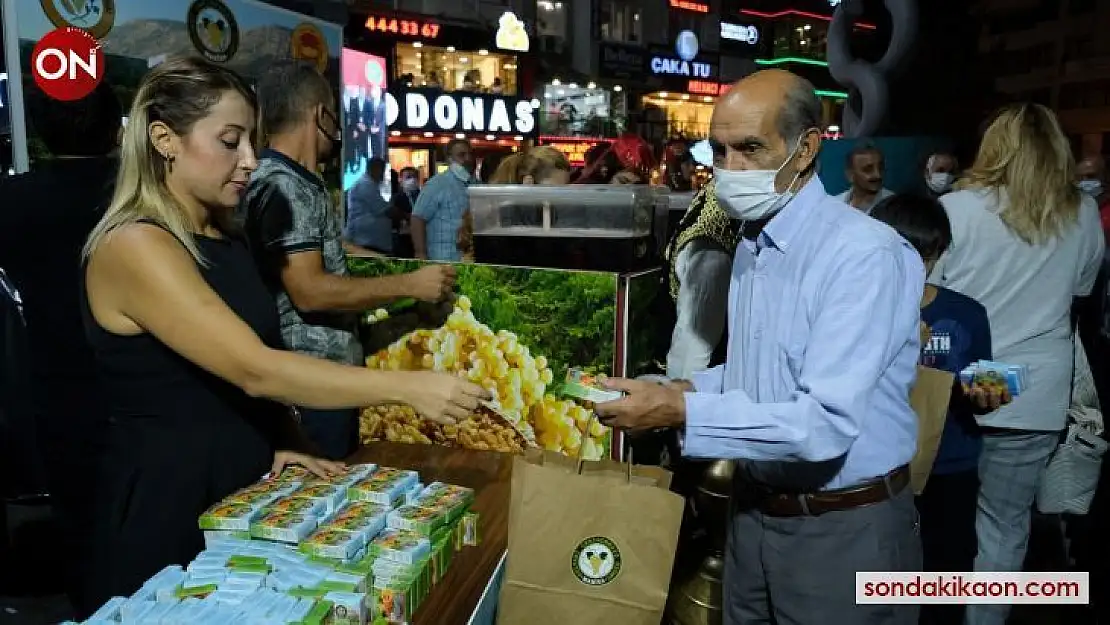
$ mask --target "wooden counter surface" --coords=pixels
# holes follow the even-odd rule
[[[471,488],[476,491],[472,509],[480,514],[479,527],[481,543],[478,547],[465,547],[456,554],[446,576],[435,585],[414,617],[414,625],[463,625],[467,624],[507,547],[507,531],[512,455],[474,451],[432,445],[404,444],[381,442],[364,445],[351,458],[351,462],[372,462],[380,465],[419,471],[423,484],[439,481]]]

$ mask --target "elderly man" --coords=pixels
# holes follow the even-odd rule
[[[955,155],[947,151],[942,150],[930,154],[925,163],[924,173],[925,193],[928,197],[935,199],[951,191],[958,171],[958,161]]]
[[[1110,236],[1110,194],[1106,188],[1106,168],[1104,159],[1100,156],[1089,156],[1082,159],[1077,165],[1078,185],[1083,192],[1093,198],[1098,203],[1103,230]]]
[[[878,147],[869,143],[862,143],[854,148],[848,155],[846,161],[846,177],[852,186],[836,198],[865,213],[869,213],[874,206],[888,197],[892,196],[893,192],[883,187],[885,168],[884,156]]]
[[[917,571],[921,563],[920,543],[907,466],[915,451],[917,420],[908,400],[920,348],[919,311],[926,271],[918,254],[891,229],[829,196],[814,171],[821,143],[820,106],[808,81],[782,70],[767,70],[740,81],[716,104],[711,123],[717,197],[732,218],[747,221],[733,262],[729,296],[729,346],[726,364],[694,375],[692,380],[659,385],[641,381],[612,380],[611,387],[628,392],[625,398],[596,407],[606,424],[628,430],[679,427],[687,457],[738,460],[725,573],[725,622],[730,625],[780,623],[804,625],[914,624],[918,613],[916,606],[855,605],[855,573],[863,571]]]

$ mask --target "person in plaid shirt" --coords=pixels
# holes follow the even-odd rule
[[[475,161],[469,141],[457,139],[446,144],[445,151],[450,164],[448,170],[432,177],[425,185],[414,207],[411,222],[411,230],[416,258],[437,261],[458,262],[463,259],[458,244],[458,236],[463,223],[463,215],[469,208],[467,188],[474,179]]]

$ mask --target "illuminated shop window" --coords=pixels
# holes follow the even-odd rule
[[[786,19],[774,22],[774,57],[798,57],[819,60],[825,60],[827,44],[828,28],[828,22],[821,20],[793,19]]]
[[[414,87],[440,88],[449,91],[464,91],[516,95],[518,90],[516,75],[517,57],[483,50],[475,51],[460,51],[450,47],[437,47],[416,43],[398,43],[396,49],[397,60],[396,65],[397,79]]]
[[[597,136],[606,136],[607,127],[611,122],[611,95],[609,91],[591,86],[581,86],[577,84],[552,84],[545,85],[541,123],[541,134],[564,136],[578,135]]]
[[[664,125],[666,129],[665,137],[703,138],[707,136],[714,106],[714,98],[706,96],[699,97],[688,94],[676,94],[665,92],[658,92],[644,97],[643,106],[645,121],[650,126]]]

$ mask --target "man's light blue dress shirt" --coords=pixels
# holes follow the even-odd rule
[[[686,394],[685,455],[700,458],[748,460],[739,465],[751,480],[776,487],[805,490],[846,488],[885,474],[909,462],[915,451],[918,422],[907,397],[915,380],[920,345],[919,310],[925,277],[924,265],[916,251],[890,228],[828,195],[816,175],[766,226],[756,242],[743,241],[734,259],[729,292],[729,339],[727,364],[694,375],[695,392]]]
[[[462,253],[458,248],[458,234],[463,222],[463,215],[469,209],[468,184],[463,182],[449,169],[432,177],[425,185],[413,209],[413,216],[422,219],[426,224],[426,251],[429,260],[451,262],[462,261]]]

